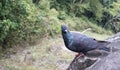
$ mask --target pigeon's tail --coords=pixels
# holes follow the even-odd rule
[[[110,52],[110,50],[111,52],[110,47],[106,47],[112,42],[104,41],[99,41],[98,40],[99,46],[100,44],[99,49],[102,50]]]
[[[103,47],[101,48],[89,51],[86,53],[86,56],[91,57],[103,57],[107,56],[110,52],[110,48],[106,47]]]
[[[111,51],[110,47],[102,47],[100,48],[99,49],[99,50],[103,50],[109,52]]]
[[[100,48],[99,49],[99,50],[103,50],[107,52],[115,52],[120,50],[120,49],[113,47],[102,47]]]

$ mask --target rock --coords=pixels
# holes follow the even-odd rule
[[[112,43],[107,46],[110,47],[117,49],[117,51],[113,52],[111,52],[108,56],[100,58],[96,58],[96,60],[93,60],[93,58],[74,58],[74,59],[69,66],[67,70],[120,70],[120,33],[119,33],[115,34],[115,35],[108,38],[106,40],[111,42]]]
[[[74,58],[74,59],[71,63],[67,70],[83,70],[91,65],[97,61],[95,60],[94,60],[84,57],[77,57],[79,58]]]
[[[99,61],[93,66],[92,66],[89,68],[85,70],[120,70],[120,51],[113,53],[104,58]]]
[[[120,32],[106,39],[108,41],[114,42],[119,41],[120,41]]]

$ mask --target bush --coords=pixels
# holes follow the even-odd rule
[[[86,0],[81,3],[79,3],[79,0],[73,3],[73,1],[71,0],[70,1],[66,0],[58,1],[60,0],[34,0],[35,1],[40,1],[35,4],[32,2],[33,0],[29,1],[31,0],[1,0],[0,3],[0,41],[0,46],[4,47],[5,46],[7,47],[22,43],[25,41],[28,43],[32,43],[33,42],[37,39],[42,38],[46,36],[56,36],[56,34],[60,34],[61,30],[60,28],[61,24],[65,24],[70,26],[71,28],[82,31],[83,30],[87,28],[93,28],[93,31],[99,33],[101,33],[105,31],[105,30],[96,25],[91,23],[91,21],[95,23],[97,23],[97,21],[93,19],[96,17],[101,17],[101,10],[97,10],[95,14],[94,11],[96,7],[96,5],[92,5],[94,6],[91,11],[89,4],[89,1]],[[108,13],[112,14],[114,12],[112,11]],[[93,15],[97,15],[95,16],[93,18]],[[117,5],[119,4],[115,4],[113,5]],[[104,9],[106,12],[105,8]],[[99,12],[100,11],[100,15]],[[104,15],[103,17],[105,17]],[[98,18],[97,20],[99,20]],[[101,7],[101,4],[100,5]],[[91,16],[88,16],[89,15]]]

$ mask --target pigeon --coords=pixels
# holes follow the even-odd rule
[[[109,44],[111,43],[107,41],[101,41],[97,40],[94,38],[89,37],[79,32],[75,31],[70,31],[66,25],[61,25],[61,31],[64,43],[66,47],[70,50],[78,53],[78,55],[76,56],[91,54],[92,53],[94,55],[98,55],[98,56],[102,54],[104,52],[110,52],[110,48],[107,47],[108,43]]]

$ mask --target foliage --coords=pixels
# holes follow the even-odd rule
[[[8,19],[9,20],[4,20],[0,22],[0,31],[1,29],[0,34],[0,46],[3,44],[5,44],[5,40],[8,36],[11,30],[14,30],[18,27],[16,23],[12,22]]]
[[[111,19],[111,17],[113,18],[120,13],[119,11],[120,7],[119,3],[115,0],[74,0],[0,0],[0,41],[0,46],[2,47],[6,47],[11,46],[22,43],[25,41],[32,44],[36,39],[41,38],[48,36],[52,36],[53,37],[61,32],[60,28],[61,24],[65,24],[70,25],[70,28],[73,28],[81,31],[88,28],[92,28],[93,30],[91,31],[98,33],[109,33],[100,27],[101,26],[106,27],[106,29],[112,29],[111,24],[110,26],[107,22]],[[97,26],[98,25],[100,26]]]
[[[40,0],[32,0],[33,3],[38,4]]]
[[[23,25],[19,23],[22,21],[23,21],[23,20],[28,14],[25,8],[25,4],[24,1],[16,0],[17,1],[2,0],[1,0],[0,5],[1,3],[1,9],[0,18],[1,16],[0,22],[1,20],[0,25],[0,31],[1,29],[0,33],[1,39],[0,37],[0,42],[1,42],[0,46],[7,45],[7,42],[8,44],[11,39],[12,41],[14,38],[14,36],[13,36],[12,32],[15,32],[13,31],[17,32],[16,35],[18,34],[20,30],[19,30],[22,26]],[[12,40],[12,35],[13,37],[13,38]]]
[[[53,0],[55,1],[51,1],[51,8],[54,8],[58,11],[64,11],[67,15],[72,16],[74,16],[82,18],[82,16],[83,16],[87,17],[90,21],[100,26],[104,27],[104,25],[112,18],[110,17],[114,17],[116,15],[120,14],[119,9],[120,9],[119,2],[116,0],[62,0],[64,1],[57,0]],[[113,29],[110,27],[106,27],[106,29]],[[58,18],[64,17],[60,15]],[[110,25],[111,24],[107,25],[110,26]]]
[[[64,11],[60,11],[58,17],[60,20],[65,20],[66,19],[66,15]]]
[[[103,11],[101,10],[103,10],[102,6],[103,7],[99,0],[90,0],[90,7],[93,14],[95,15],[97,21],[98,19],[100,22],[102,15]]]
[[[116,29],[115,30],[113,26],[114,26],[114,24],[112,24],[113,23],[117,24],[115,25],[115,27],[117,27],[117,31],[119,32],[119,29],[120,27],[119,26],[117,26],[119,23],[116,23],[116,20],[118,20],[120,15],[119,15],[120,14],[120,5],[119,2],[112,2],[112,3],[109,3],[109,5],[107,7],[104,7],[103,13],[104,12],[102,23],[104,23],[104,24],[102,24],[104,28],[105,27],[106,29],[112,29],[114,32],[116,32]],[[119,22],[119,21],[117,21],[117,22]],[[113,20],[113,19],[115,19]],[[114,20],[115,20],[115,21]],[[112,24],[112,25],[111,24]]]
[[[34,42],[34,40],[40,37],[51,35],[54,35],[52,34],[56,33],[60,32],[59,26],[60,26],[60,24],[58,25],[57,15],[57,11],[53,10],[49,10],[49,2],[47,1],[43,1],[39,4],[41,5],[35,5],[35,4],[31,2],[33,1],[25,0],[24,1],[18,0],[10,0],[12,1],[6,0],[2,0],[0,3],[1,12],[0,15],[1,19],[0,20],[0,46],[3,47],[7,48],[8,45],[9,47],[15,45],[19,43],[22,43],[22,41],[26,41],[30,43]],[[52,17],[48,17],[51,16],[54,15],[56,16]],[[58,31],[55,30],[59,29]],[[55,12],[56,12],[56,14],[54,14]],[[55,17],[56,17],[57,18],[53,18]]]

